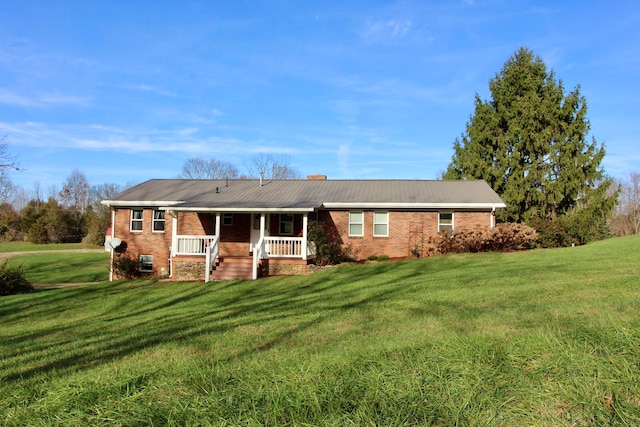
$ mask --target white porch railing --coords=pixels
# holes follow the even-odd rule
[[[306,258],[307,252],[303,237],[274,237],[264,236],[265,249],[269,256],[275,257]]]
[[[205,282],[209,282],[210,278],[211,271],[216,260],[219,256],[219,242],[220,240],[218,236],[215,236],[214,240],[207,249],[206,252],[205,264],[206,268],[205,273]]]
[[[218,237],[210,235],[202,236],[180,235],[176,235],[176,248],[175,255],[206,255],[208,249]]]

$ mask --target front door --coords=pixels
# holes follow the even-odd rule
[[[249,247],[250,252],[253,252],[253,249],[258,242],[260,238],[260,220],[261,214],[252,214],[252,225],[250,237],[250,249]],[[265,220],[265,226],[269,223]]]

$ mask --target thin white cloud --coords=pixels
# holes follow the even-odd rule
[[[175,93],[142,83],[143,84],[125,85],[121,85],[117,87],[128,90],[138,91],[150,93],[154,93],[160,95],[168,97],[174,97],[178,96]]]
[[[413,23],[409,20],[399,20],[395,19],[383,20],[373,20],[369,19],[365,24],[365,26],[362,32],[362,36],[367,40],[373,40],[396,39],[406,36],[411,30]]]
[[[47,94],[36,96],[25,96],[6,90],[0,89],[0,104],[12,106],[34,108],[46,108],[64,105],[75,106],[85,106],[89,103],[89,99],[84,97],[79,97],[67,95],[53,94]]]
[[[25,97],[5,90],[0,90],[0,104],[22,107],[40,107],[41,103],[34,99],[29,97]]]

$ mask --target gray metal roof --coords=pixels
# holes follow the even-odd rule
[[[458,208],[482,208],[486,209],[505,207],[504,203],[485,181],[479,180],[451,181],[439,180],[326,180],[322,181],[304,180],[264,180],[262,187],[259,180],[188,180],[178,179],[164,180],[154,179],[135,186],[102,203],[117,207],[171,207],[177,210],[202,210],[239,211],[272,210],[310,211],[322,207],[339,209],[370,208],[401,209]]]

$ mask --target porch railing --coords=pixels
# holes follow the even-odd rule
[[[266,252],[273,257],[280,257],[303,258],[303,254],[306,254],[306,248],[302,237],[271,237],[265,236],[264,240]]]
[[[218,237],[211,235],[200,236],[184,235],[176,235],[176,248],[175,255],[206,255],[208,249]]]
[[[210,275],[217,258],[219,257],[219,237],[216,235],[213,241],[207,249],[206,252],[205,264],[206,268],[205,273],[205,282],[209,282],[210,278]]]
[[[256,280],[258,276],[258,268],[261,261],[263,259],[266,257],[266,238],[262,237],[254,247],[253,251],[252,276],[252,280]]]

